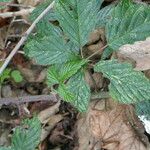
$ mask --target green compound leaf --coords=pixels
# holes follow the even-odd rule
[[[61,37],[57,36],[48,36],[50,37],[45,37],[41,39],[37,40],[32,40],[29,42],[27,44],[25,48],[26,48],[29,57],[34,58],[38,64],[44,65],[48,65],[53,64],[62,63],[66,62],[71,59],[74,54],[71,50],[68,49],[68,48]]]
[[[38,145],[40,141],[41,131],[41,125],[39,120],[37,119],[39,118],[34,117],[34,118],[29,120],[29,119],[24,120],[22,124],[22,126],[16,128],[12,137],[12,143],[11,147],[0,147],[0,150],[35,150],[35,149]]]
[[[30,120],[28,119],[24,120],[23,125],[24,126],[16,128],[12,138],[12,148],[15,150],[34,150],[38,145],[40,141],[41,129],[40,121],[35,117],[36,118],[34,118]],[[27,128],[27,129],[25,128],[26,126]]]
[[[67,86],[70,92],[72,92],[74,95],[74,99],[71,100],[73,101],[70,101],[71,104],[77,108],[80,112],[84,112],[87,111],[90,99],[91,94],[89,85],[88,85],[84,79],[84,75],[81,71],[79,72],[72,77],[70,79],[67,84]]]
[[[59,84],[60,80],[59,69],[56,65],[51,66],[48,70],[47,75],[47,83],[49,87],[55,85],[55,84]]]
[[[113,59],[114,60],[105,61],[101,61],[96,64],[95,68],[94,68],[96,72],[102,72],[106,78],[107,78],[110,80],[109,91],[110,89],[110,94],[112,97],[112,98],[117,100],[123,103],[132,103],[149,100],[150,98],[150,80],[145,77],[143,73],[136,71],[134,71],[131,64],[125,63],[118,63],[118,61]]]
[[[68,79],[73,75],[86,63],[87,63],[87,60],[84,59],[80,60],[79,59],[77,60],[70,61],[68,62],[63,65],[62,66],[60,69],[61,82],[62,81],[66,81],[64,80]]]
[[[48,6],[49,5],[51,4],[53,0],[47,0],[43,2],[35,8],[31,14],[30,19],[32,20],[30,21],[34,21]],[[44,17],[44,19],[51,20],[51,21],[56,20],[56,16],[53,10],[51,10],[51,11],[47,13]]]
[[[98,0],[100,1],[94,0],[58,0],[56,4],[56,14],[61,26],[63,29],[63,30],[68,36],[72,42],[73,42],[80,48],[86,44],[87,43],[90,32],[95,28],[97,20],[97,14],[103,0]]]
[[[96,26],[97,27],[105,27],[106,23],[111,19],[112,12],[115,6],[114,4],[111,4],[101,9],[98,13],[98,20]]]
[[[129,1],[131,0],[123,0],[113,9],[111,18],[109,21],[106,26],[106,37],[108,44],[109,47],[114,50],[118,50],[120,46],[127,44],[131,44],[135,42],[136,41],[140,41],[146,39],[149,35],[150,37],[150,8],[148,5],[136,4],[132,2]]]
[[[78,71],[87,61],[88,60],[75,59],[77,60],[73,60],[68,62],[64,64],[61,64],[61,67],[60,65],[58,66],[56,65],[49,68],[48,71],[47,80],[48,78],[48,85],[51,86],[55,84],[63,83],[64,81],[68,79]]]
[[[74,93],[71,92],[65,84],[60,84],[57,90],[57,91],[59,95],[63,100],[67,102],[71,102],[75,100],[75,96]]]

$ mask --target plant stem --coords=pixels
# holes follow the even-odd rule
[[[108,45],[105,45],[105,46],[101,48],[97,51],[93,53],[93,54],[86,58],[88,60],[94,56],[98,53],[104,50]]]

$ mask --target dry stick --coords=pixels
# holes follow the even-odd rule
[[[45,101],[58,102],[59,100],[58,96],[55,94],[51,94],[49,95],[43,95],[29,96],[20,97],[12,98],[0,98],[0,105],[6,105],[13,104],[18,105],[20,104],[32,102]]]
[[[18,105],[20,104],[32,102],[45,101],[58,102],[60,99],[57,94],[54,93],[53,95],[52,93],[49,95],[44,95],[28,96],[21,97],[11,98],[0,98],[0,105],[6,105],[13,104]],[[109,98],[110,96],[108,92],[101,92],[97,93],[92,93],[91,98],[92,99],[102,99]]]
[[[5,18],[7,18],[17,16],[27,15],[31,13],[34,9],[35,8],[32,8],[28,9],[23,9],[19,11],[14,12],[10,12],[0,13],[0,17]]]
[[[36,25],[44,16],[45,15],[52,9],[55,3],[55,1],[54,1],[41,13],[33,23],[25,33],[25,34],[20,40],[13,50],[11,52],[7,58],[6,59],[4,63],[0,69],[0,75],[1,75],[11,60],[16,53],[23,44],[27,39],[30,33],[32,32]]]
[[[34,8],[31,6],[19,4],[16,4],[8,2],[0,2],[0,6],[5,6],[16,7],[29,8]]]

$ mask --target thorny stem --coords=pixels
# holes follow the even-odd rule
[[[93,53],[93,54],[86,58],[88,60],[97,54],[105,49],[108,45],[105,45],[105,46],[101,48],[97,51]]]

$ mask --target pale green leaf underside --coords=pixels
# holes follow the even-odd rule
[[[70,103],[74,106],[81,112],[85,112],[87,109],[89,104],[90,96],[90,89],[88,85],[84,79],[84,74],[81,72],[79,72],[73,76],[68,82],[67,84],[68,88],[70,91],[71,92],[73,93],[75,97],[73,101],[70,101]]]
[[[110,81],[109,90],[110,90],[110,94],[112,97],[112,98],[117,100],[123,103],[133,103],[148,100],[150,99],[150,80],[145,77],[143,73],[136,71],[133,70],[132,65],[131,65],[127,63],[118,63],[118,61],[116,60],[111,60],[107,61],[100,61],[100,62],[96,64],[95,68],[94,68],[96,72],[102,72],[106,78],[107,77]]]
[[[108,44],[109,47],[114,50],[118,50],[120,46],[124,45],[125,44],[131,44],[135,42],[136,41],[138,41],[146,39],[146,37],[150,36],[150,7],[146,5],[145,5],[130,3],[129,0],[126,1],[124,0],[117,5],[112,12],[112,14],[111,18],[107,24],[106,27],[106,36]]]
[[[98,10],[102,2],[102,0],[96,1],[98,0],[69,0],[63,1],[65,0],[58,0],[56,4],[56,11],[57,17],[59,21],[61,26],[72,42],[73,42],[80,48],[86,44],[87,43],[90,32],[94,29],[97,21],[97,16]]]

